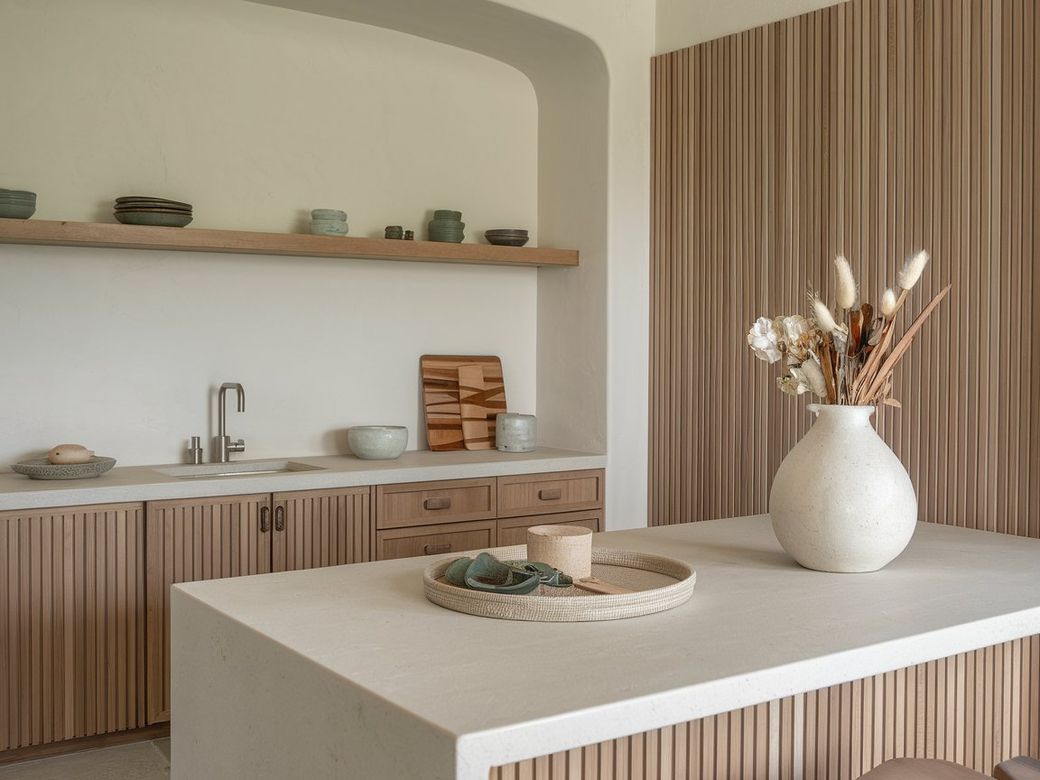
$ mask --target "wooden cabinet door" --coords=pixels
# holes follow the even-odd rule
[[[313,568],[368,561],[372,559],[373,548],[370,487],[363,487],[324,491],[276,492],[273,497],[273,549],[272,570],[277,571]]]
[[[589,528],[595,532],[602,531],[602,512],[598,510],[583,512],[576,512],[548,515],[540,515],[498,519],[498,545],[503,546],[526,544],[527,528],[540,525],[580,525]]]
[[[170,664],[169,634],[170,618],[169,596],[171,584],[269,572],[271,568],[271,518],[270,493],[250,495],[154,502],[146,504],[147,562],[147,656],[148,664],[147,723],[169,720]]]
[[[454,523],[377,531],[377,560],[383,560],[484,549],[496,546],[496,529],[495,520],[484,522]]]
[[[145,722],[145,590],[143,504],[136,503],[0,512],[0,751],[141,727]]]

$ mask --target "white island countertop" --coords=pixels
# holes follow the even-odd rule
[[[605,468],[607,456],[575,451],[542,447],[527,453],[506,453],[495,450],[473,451],[407,451],[396,460],[363,460],[352,455],[267,458],[257,461],[236,458],[226,466],[233,467],[254,462],[289,461],[314,467],[310,470],[265,474],[245,474],[232,476],[179,478],[162,472],[171,465],[117,467],[97,478],[74,480],[36,480],[11,472],[0,473],[0,511],[95,504],[209,497],[283,491],[330,489],[424,481],[478,478],[560,471]]]
[[[173,587],[173,778],[357,777],[486,780],[490,767],[665,726],[1022,637],[1040,632],[1040,540],[921,523],[907,551],[886,569],[874,574],[827,574],[802,569],[781,551],[764,516],[598,534],[596,545],[665,554],[692,563],[699,577],[692,600],[671,611],[634,619],[595,623],[551,624],[502,621],[453,613],[425,601],[420,574],[431,558],[409,559],[187,584]]]

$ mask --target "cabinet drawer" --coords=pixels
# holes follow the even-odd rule
[[[386,485],[377,487],[376,494],[377,529],[387,529],[466,521],[490,519],[496,517],[496,485],[494,479],[475,479]]]
[[[559,472],[503,477],[498,478],[499,517],[508,517],[566,512],[580,510],[599,509],[603,506],[604,470],[589,470],[587,471]]]
[[[496,546],[496,527],[494,521],[459,523],[426,526],[418,528],[396,529],[377,532],[377,560],[386,560],[426,555],[452,553],[478,549],[484,549]]]
[[[526,544],[526,532],[527,528],[539,525],[578,525],[587,527],[596,532],[603,531],[602,511],[589,511],[547,515],[527,516],[503,519],[498,521],[498,535],[497,542],[498,546],[502,546]]]

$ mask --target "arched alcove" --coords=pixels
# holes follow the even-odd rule
[[[420,0],[253,0],[260,3],[388,28],[477,52],[506,63],[526,74],[535,89],[538,105],[538,227],[540,244],[576,247],[582,251],[581,268],[538,272],[537,408],[542,443],[599,452],[607,449],[608,147],[609,76],[605,57],[596,43],[586,35],[545,18],[487,0],[444,0],[435,4]]]

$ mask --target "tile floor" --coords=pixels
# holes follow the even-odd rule
[[[170,776],[170,753],[169,738],[84,751],[67,755],[27,761],[7,766],[0,766],[0,780],[167,780]]]

